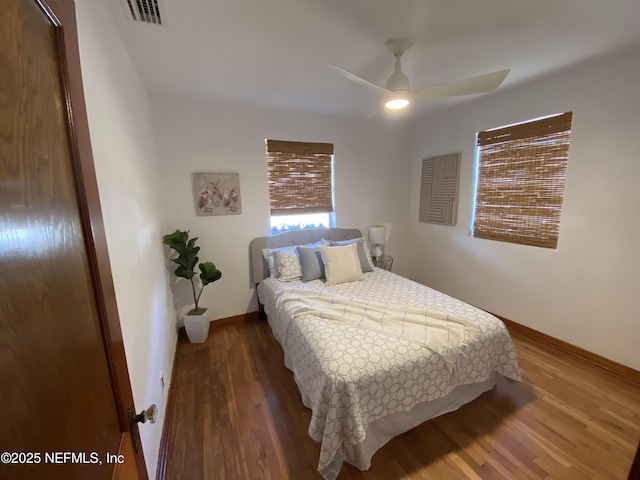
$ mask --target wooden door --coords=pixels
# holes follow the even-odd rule
[[[0,0],[0,203],[0,456],[0,479],[147,479],[142,452],[133,453],[126,410],[131,394],[105,244],[81,87],[74,5],[70,0],[50,0],[53,11],[41,0]]]

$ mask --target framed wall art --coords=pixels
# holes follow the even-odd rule
[[[460,153],[445,155],[423,159],[422,164],[421,192],[420,197],[419,222],[432,223],[452,226],[456,224],[458,196],[458,185],[460,158]]]
[[[193,173],[192,175],[194,202],[196,214],[198,216],[237,215],[242,213],[240,185],[238,173]]]

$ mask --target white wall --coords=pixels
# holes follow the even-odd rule
[[[206,288],[202,296],[202,305],[210,308],[213,320],[257,310],[257,303],[250,283],[248,249],[249,243],[254,237],[270,235],[270,221],[265,142],[267,138],[284,140],[329,142],[335,145],[334,163],[336,227],[359,228],[365,235],[369,224],[389,222],[393,224],[386,252],[398,257],[393,269],[402,271],[403,221],[408,200],[407,179],[409,172],[403,126],[396,122],[388,122],[381,119],[363,119],[284,111],[201,101],[187,98],[153,95],[154,117],[159,145],[162,186],[166,196],[165,231],[188,230],[200,239],[200,260],[212,260],[223,273],[221,280]],[[242,207],[242,215],[196,217],[192,197],[191,176],[193,172],[239,172]],[[176,309],[184,313],[189,307],[189,287],[185,280],[175,286]]]
[[[81,63],[94,158],[117,302],[134,399],[138,412],[155,402],[159,410],[158,423],[141,425],[140,431],[149,477],[154,478],[176,342],[175,313],[171,304],[161,236],[162,209],[156,151],[147,93],[126,52],[102,2],[98,0],[76,2]],[[161,391],[159,377],[163,370],[166,384],[165,391]]]
[[[411,127],[410,246],[414,260],[407,273],[416,280],[522,324],[636,369],[640,369],[638,306],[640,295],[640,216],[640,51],[622,53],[607,59],[594,60],[552,76],[516,88],[499,91],[451,111],[415,122]],[[558,248],[554,250],[478,239],[469,236],[471,209],[475,133],[479,131],[564,111],[573,111],[573,128]],[[458,222],[455,228],[418,223],[421,158],[454,152],[462,152]]]

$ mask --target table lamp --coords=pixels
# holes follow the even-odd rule
[[[373,246],[372,256],[378,261],[382,255],[382,246],[385,242],[386,238],[386,230],[384,225],[373,225],[369,227],[368,234],[369,241]]]

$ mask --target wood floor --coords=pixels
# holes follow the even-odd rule
[[[444,480],[467,479],[556,479],[561,480],[626,479],[640,436],[640,386],[554,348],[513,333],[524,382],[515,384],[501,380],[495,388],[459,410],[434,419],[392,440],[374,455],[371,469],[364,473],[345,463],[338,479],[421,479]],[[303,406],[291,373],[283,364],[283,353],[265,321],[248,320],[212,328],[209,338],[205,344],[191,346],[185,338],[179,339],[172,393],[173,400],[165,470],[166,480],[300,479],[319,479],[316,469],[320,449],[307,435],[311,412]]]

